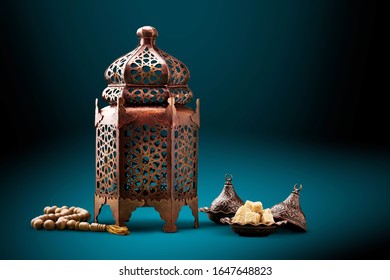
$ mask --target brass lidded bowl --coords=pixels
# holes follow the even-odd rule
[[[221,223],[220,219],[227,217],[232,218],[235,214],[238,208],[244,204],[243,200],[239,197],[235,191],[234,187],[232,183],[232,178],[233,178],[231,174],[226,174],[225,177],[226,181],[221,193],[212,202],[210,207],[199,208],[199,211],[202,212],[207,213],[210,220],[218,224],[222,224]]]

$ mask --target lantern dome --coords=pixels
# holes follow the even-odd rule
[[[148,105],[153,104],[157,105],[168,104],[168,97],[175,97],[175,104],[185,104],[192,99],[192,92],[187,85],[190,75],[188,68],[182,62],[165,52],[159,49],[155,44],[158,33],[154,27],[148,26],[143,26],[136,31],[139,38],[139,45],[132,51],[120,57],[111,64],[105,72],[105,78],[108,85],[104,90],[102,94],[103,99],[110,104],[116,104],[118,97],[122,96],[126,103],[136,105]]]

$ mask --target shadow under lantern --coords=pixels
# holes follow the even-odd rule
[[[109,66],[105,73],[105,78],[108,84],[102,94],[103,99],[110,105],[100,110],[96,101],[95,123],[96,131],[96,182],[94,216],[96,222],[103,205],[109,204],[117,225],[121,226],[130,219],[133,211],[138,207],[147,206],[155,208],[165,222],[163,229],[166,232],[174,232],[178,229],[175,224],[182,206],[188,205],[194,217],[194,227],[198,228],[198,206],[197,183],[199,113],[199,99],[197,100],[195,111],[184,105],[192,99],[192,92],[187,85],[190,75],[189,71],[183,63],[155,46],[157,30],[152,27],[146,26],[138,29],[139,45],[132,51],[119,58]]]

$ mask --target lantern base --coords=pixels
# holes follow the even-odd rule
[[[137,200],[133,200],[120,198],[109,198],[105,197],[95,194],[94,221],[98,223],[98,216],[100,213],[101,209],[104,204],[108,204],[109,205],[115,220],[115,225],[120,226],[124,226],[126,221],[127,223],[131,216],[132,212],[136,210],[136,208],[144,205],[145,203],[142,199],[141,201]]]
[[[109,205],[115,220],[115,224],[119,226],[123,226],[129,221],[133,211],[134,211],[139,207],[145,206],[154,207],[161,217],[165,222],[163,229],[164,232],[176,232],[177,230],[176,222],[178,218],[181,208],[186,205],[189,206],[194,217],[194,228],[199,228],[198,211],[198,196],[188,199],[169,199],[153,200],[147,199],[146,201],[142,200],[135,200],[119,198],[109,198],[95,194],[94,222],[98,222],[98,216],[100,213],[102,207],[105,203]]]

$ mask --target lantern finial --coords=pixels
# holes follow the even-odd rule
[[[154,27],[150,26],[143,26],[137,30],[137,36],[140,38],[154,38],[158,37],[158,33],[157,31]]]

